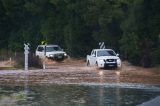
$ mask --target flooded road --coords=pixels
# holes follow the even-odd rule
[[[50,61],[46,63],[46,69],[36,69],[27,71],[21,70],[0,70],[0,85],[8,83],[6,84],[19,85],[23,84],[22,85],[26,82],[27,82],[31,85],[35,85],[35,84],[39,85],[48,84],[69,84],[94,83],[100,84],[111,83],[128,83],[143,84],[160,85],[160,71],[152,69],[147,69],[133,66],[127,63],[123,62],[123,65],[121,69],[99,69],[96,67],[87,67],[85,62],[83,61],[85,60],[73,60],[71,61],[65,61],[60,63],[56,62]]]
[[[99,69],[96,67],[87,67],[84,60],[73,60],[71,61],[63,62],[59,63],[51,62],[49,61],[46,65],[46,69],[36,69],[27,71],[21,70],[0,70],[0,106],[45,106],[43,105],[50,106],[109,106],[132,106],[139,105],[145,102],[152,100],[157,97],[159,98],[160,94],[160,74],[159,70],[149,69],[145,69],[140,67],[136,67],[124,62],[122,69]]]

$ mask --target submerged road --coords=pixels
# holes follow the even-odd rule
[[[23,84],[27,82],[30,86],[31,85],[39,84],[37,85],[50,84],[98,84],[104,84],[108,83],[111,84],[128,83],[141,84],[145,84],[160,85],[160,73],[158,70],[152,69],[147,69],[139,67],[132,66],[124,61],[121,69],[99,69],[96,67],[87,67],[84,61],[85,60],[69,60],[59,63],[58,63],[50,61],[46,63],[46,68],[48,68],[44,70],[42,69],[38,69],[26,71],[22,70],[0,70],[0,84],[10,84],[19,85]]]

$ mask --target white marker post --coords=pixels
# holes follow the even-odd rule
[[[43,68],[45,71],[46,67],[46,46],[45,44],[44,50],[43,63]]]
[[[28,60],[29,48],[29,44],[24,44],[24,48],[25,60],[25,66],[24,67],[25,71],[28,71]]]

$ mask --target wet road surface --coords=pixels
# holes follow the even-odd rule
[[[26,71],[22,70],[0,70],[0,84],[9,84],[20,85],[26,83],[27,81],[29,85],[33,85],[38,84],[38,85],[47,84],[83,84],[81,83],[90,84],[101,84],[112,83],[110,84],[117,83],[126,83],[145,84],[160,85],[160,72],[157,70],[150,69],[146,69],[139,67],[131,66],[130,64],[123,62],[123,67],[120,69],[99,69],[96,67],[87,67],[85,61],[83,60],[69,60],[62,62],[58,63],[56,62],[50,61],[46,63],[46,69],[38,69]]]

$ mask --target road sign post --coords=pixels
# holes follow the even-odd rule
[[[100,49],[105,49],[105,45],[104,42],[99,42],[99,45]]]
[[[25,60],[25,66],[24,67],[25,71],[28,71],[28,60],[29,48],[29,44],[24,44],[24,48]]]

